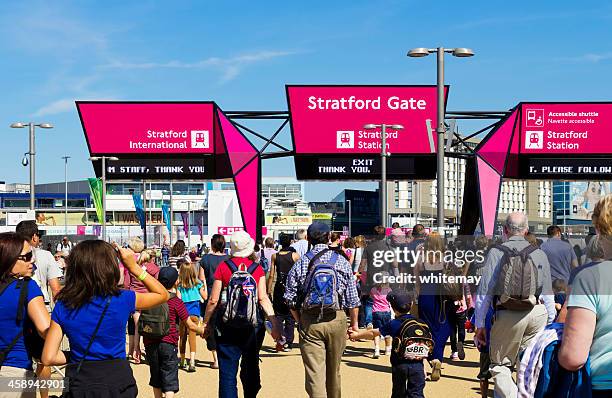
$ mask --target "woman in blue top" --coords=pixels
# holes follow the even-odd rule
[[[58,296],[42,356],[42,363],[48,366],[69,363],[66,374],[70,379],[70,396],[79,396],[83,393],[95,393],[97,397],[136,397],[137,387],[129,363],[126,359],[125,345],[126,341],[125,332],[128,318],[132,312],[157,306],[168,300],[168,292],[161,284],[138,265],[135,259],[134,252],[128,249],[116,248],[103,241],[85,241],[74,247],[68,258],[65,279],[65,286]],[[133,291],[119,289],[118,284],[120,276],[118,255],[126,268],[146,286],[148,293],[137,293]],[[68,357],[60,350],[60,344],[64,333],[68,338],[71,351]]]
[[[33,252],[28,242],[15,233],[0,233],[0,367],[0,378],[14,378],[33,377],[31,354],[24,340],[24,330],[33,327],[44,339],[49,327],[50,319],[44,303],[42,292],[36,283],[30,280],[33,274]],[[35,392],[25,392],[12,389],[10,397],[36,397]]]

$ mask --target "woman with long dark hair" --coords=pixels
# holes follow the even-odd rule
[[[138,265],[132,250],[114,247],[104,241],[90,240],[75,246],[68,258],[65,279],[65,286],[58,296],[42,356],[43,365],[51,366],[69,363],[66,374],[70,381],[69,396],[80,396],[86,392],[101,397],[136,397],[138,390],[125,351],[125,330],[128,318],[134,311],[156,307],[168,300],[168,292],[161,284]],[[118,283],[120,276],[118,256],[132,275],[142,281],[148,292],[140,293],[129,290],[119,290]],[[68,338],[71,352],[68,357],[59,349],[64,333]]]
[[[50,322],[50,318],[45,306],[42,292],[36,283],[30,280],[34,271],[33,263],[34,259],[32,249],[28,242],[15,233],[0,233],[0,351],[0,378],[15,378],[34,377],[31,358],[32,354],[26,345],[24,334],[28,328],[33,329],[42,337],[46,335]],[[36,397],[36,393],[16,390],[0,392],[0,397]]]
[[[211,239],[211,251],[203,256],[200,263],[199,279],[206,282],[208,297],[211,297],[212,288],[214,281],[214,275],[220,263],[230,258],[225,252],[226,242],[224,236],[220,234],[214,234]],[[213,361],[211,368],[218,369],[217,348],[216,341],[214,333],[209,333],[206,338],[207,348],[212,353]],[[215,329],[214,325],[215,317],[212,317],[209,321],[213,323],[209,326],[211,330]],[[204,316],[207,307],[205,305],[201,312]]]
[[[272,293],[272,301],[274,310],[277,318],[282,328],[282,337],[276,345],[276,350],[288,352],[291,351],[294,339],[295,320],[291,314],[284,297],[288,274],[295,263],[299,260],[300,256],[290,248],[291,242],[291,236],[284,233],[280,235],[279,240],[281,247],[278,252],[272,255],[270,272],[268,277],[267,286],[267,290]]]
[[[185,259],[187,261],[191,261],[187,252],[186,251],[186,246],[184,240],[177,240],[172,247],[168,261],[168,265],[174,267],[178,269],[177,265],[177,261],[181,259]]]

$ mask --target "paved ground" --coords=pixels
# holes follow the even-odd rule
[[[349,343],[343,357],[342,372],[343,396],[351,398],[376,398],[389,397],[391,393],[391,379],[389,359],[383,356],[376,360],[372,358],[372,342]],[[263,398],[273,398],[277,397],[290,398],[307,397],[304,388],[304,372],[298,348],[289,353],[276,353],[272,348],[272,341],[267,335],[261,354],[262,389],[259,396]],[[466,349],[466,360],[457,362],[445,361],[442,380],[435,382],[427,382],[425,393],[426,397],[469,397],[478,398],[478,383],[475,377],[478,372],[478,351],[470,344]],[[181,370],[179,374],[181,390],[177,396],[193,398],[198,397],[217,397],[217,389],[218,381],[217,370],[210,369],[211,355],[206,349],[203,340],[198,339],[197,373],[188,373]],[[135,376],[137,380],[141,397],[152,397],[152,390],[148,385],[149,377],[147,364],[133,365]],[[468,334],[466,341],[472,341],[472,335]],[[450,350],[447,344],[448,356]]]

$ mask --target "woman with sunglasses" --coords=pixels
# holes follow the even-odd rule
[[[0,331],[0,378],[29,378],[33,377],[31,354],[26,346],[24,333],[29,330],[35,330],[42,338],[46,336],[50,323],[50,317],[45,306],[42,292],[36,283],[30,280],[33,274],[33,253],[29,243],[20,236],[14,233],[0,233]],[[9,392],[0,392],[0,398],[9,397],[19,397],[36,398],[36,393],[13,389]]]

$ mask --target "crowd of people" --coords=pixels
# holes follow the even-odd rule
[[[474,372],[484,398],[492,381],[495,397],[537,396],[558,387],[577,396],[609,397],[612,393],[612,198],[609,194],[594,207],[593,223],[596,233],[587,238],[586,250],[578,250],[563,238],[560,227],[552,225],[543,241],[530,233],[527,217],[521,213],[509,214],[503,226],[503,239],[492,240],[483,236],[449,240],[417,223],[408,233],[394,224],[389,237],[384,226],[377,226],[369,240],[365,236],[347,237],[332,231],[326,224],[314,223],[306,230],[257,243],[246,232],[236,231],[227,244],[223,235],[213,235],[209,248],[189,248],[180,240],[159,250],[147,248],[140,238],[131,238],[126,247],[94,240],[73,244],[65,237],[52,253],[40,248],[40,234],[34,221],[22,221],[13,233],[0,233],[0,377],[48,377],[52,367],[64,365],[71,384],[67,396],[125,397],[139,395],[131,365],[146,362],[150,370],[150,384],[154,397],[172,398],[179,390],[179,371],[195,372],[198,337],[204,338],[212,357],[210,368],[218,370],[219,397],[238,397],[238,374],[246,397],[256,397],[261,389],[260,353],[267,329],[279,354],[299,348],[304,368],[306,393],[311,397],[341,397],[341,360],[349,341],[373,340],[371,360],[390,357],[392,397],[423,397],[426,382],[444,381],[443,363],[465,360],[466,332],[474,332],[474,344],[480,353],[480,369]],[[556,381],[570,379],[569,384],[550,382],[541,388],[544,372],[535,369],[538,362]],[[35,397],[35,391],[0,392],[0,396]],[[552,355],[544,356],[551,340],[557,342]],[[467,260],[466,251],[483,254]],[[450,339],[450,356],[445,359],[445,348]],[[409,251],[411,256],[383,255]]]

